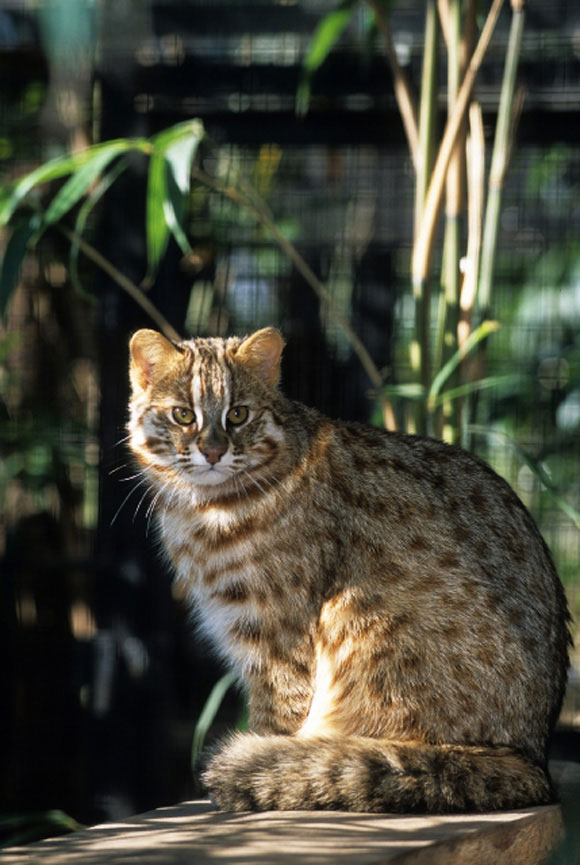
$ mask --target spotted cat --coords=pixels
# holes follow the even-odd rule
[[[475,456],[435,440],[334,421],[282,395],[278,387],[283,338],[268,327],[246,338],[200,338],[173,344],[152,330],[139,330],[131,340],[130,442],[133,452],[153,490],[160,538],[178,580],[184,583],[197,612],[199,626],[237,676],[248,697],[251,733],[231,736],[210,759],[203,778],[215,803],[225,810],[332,809],[373,812],[455,812],[515,808],[553,801],[553,792],[546,766],[546,742],[560,710],[568,663],[568,615],[564,593],[549,552],[527,510],[505,482]]]

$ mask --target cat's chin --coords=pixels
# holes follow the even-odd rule
[[[232,474],[224,471],[218,468],[208,468],[208,469],[196,471],[193,475],[190,475],[190,480],[193,485],[201,487],[215,487],[219,485],[226,484],[232,479]]]

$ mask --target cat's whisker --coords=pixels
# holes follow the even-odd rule
[[[117,447],[125,443],[130,440],[131,436],[130,432],[129,434],[125,436],[113,444],[113,447]]]
[[[147,478],[142,478],[129,492],[125,497],[118,508],[113,517],[110,523],[110,526],[113,526],[122,510],[126,504],[136,491],[146,482]]]
[[[244,469],[243,471],[244,475],[248,477],[248,478],[260,491],[267,498],[272,498],[271,494],[268,491],[257,479],[253,477],[251,473]]]
[[[233,477],[234,482],[239,501],[243,500],[242,499],[242,492],[247,498],[247,491],[245,486],[243,480],[239,474],[235,474]]]
[[[145,515],[146,519],[146,536],[149,537],[152,519],[155,511],[155,507],[162,493],[162,490],[159,490],[157,494],[153,498],[150,503],[148,507]]]
[[[144,478],[146,475],[146,470],[141,471],[136,473],[132,475],[118,479],[120,483],[125,483],[140,478]]]
[[[140,509],[150,492],[155,488],[155,483],[150,483],[145,490],[140,499],[136,507],[133,515],[132,522],[135,522],[137,516]]]
[[[122,470],[126,468],[131,464],[127,463],[124,463],[119,465],[114,468],[109,470],[108,475],[111,476]]]
[[[151,523],[155,510],[157,504],[160,498],[165,494],[167,490],[171,488],[171,481],[167,480],[154,496],[149,505],[145,514],[147,522],[146,527],[146,536],[149,536]],[[176,490],[172,490],[167,504],[170,505],[176,493]]]

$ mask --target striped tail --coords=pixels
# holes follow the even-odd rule
[[[363,812],[432,813],[471,812],[520,808],[555,801],[547,772],[512,748],[500,746],[433,745],[420,742],[401,742],[359,737],[326,737],[260,736],[252,734],[235,734],[210,760],[203,779],[215,804],[225,811],[304,810],[321,809]]]

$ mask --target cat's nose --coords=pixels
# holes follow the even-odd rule
[[[227,448],[219,446],[209,446],[205,447],[200,447],[199,449],[209,464],[214,465],[219,462],[221,458],[226,452]]]

